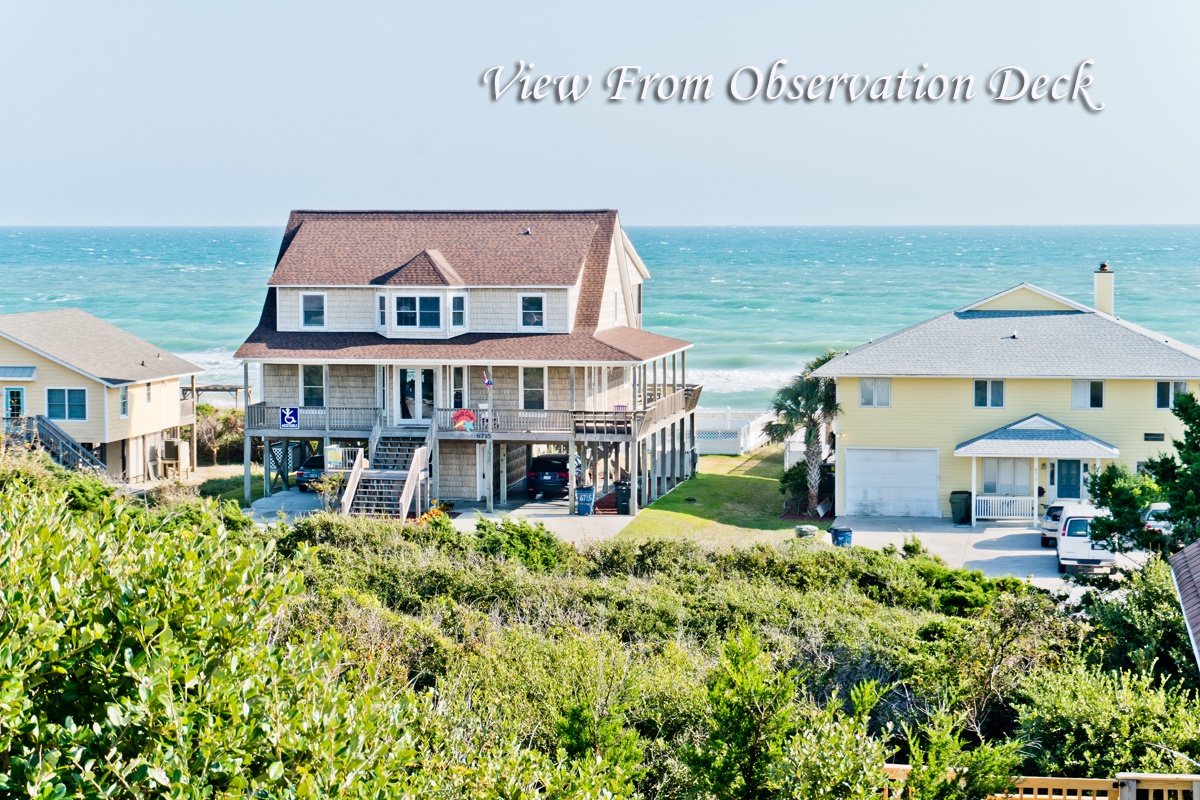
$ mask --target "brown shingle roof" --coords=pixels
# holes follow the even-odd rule
[[[151,343],[79,309],[68,308],[48,311],[0,315],[0,334],[109,385],[117,385],[201,373],[200,368]]]
[[[1200,541],[1194,542],[1173,555],[1169,559],[1186,626],[1198,666],[1200,666],[1200,651],[1197,647],[1197,642],[1200,637]]]
[[[575,362],[637,363],[688,348],[691,343],[642,330],[624,327],[610,329],[594,334],[583,329],[567,334],[466,334],[447,339],[420,340],[412,339],[391,339],[376,333],[298,332],[276,331],[276,289],[269,288],[259,325],[235,354],[235,358],[252,359],[340,360],[344,359],[383,360],[501,362]]]
[[[403,267],[424,251],[436,250],[466,286],[575,286],[589,254],[598,252],[594,234],[606,225],[610,239],[616,211],[491,211],[469,212],[433,211],[292,211],[269,286],[363,286],[385,282],[387,276],[403,273]],[[608,241],[601,248],[606,262],[608,254]]]

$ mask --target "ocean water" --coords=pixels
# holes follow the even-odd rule
[[[1116,309],[1120,317],[1200,346],[1200,226],[1036,227],[631,227],[627,231],[653,276],[645,292],[645,327],[696,343],[688,356],[689,377],[704,384],[703,406],[762,409],[773,391],[826,348],[848,348],[1026,281],[1090,305],[1093,269],[1105,260],[1116,270]],[[282,231],[276,228],[30,228],[0,228],[0,314],[76,305],[205,367],[203,382],[241,382],[241,371],[231,355],[256,323]]]

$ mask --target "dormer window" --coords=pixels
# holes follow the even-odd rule
[[[301,294],[301,322],[303,328],[325,328],[325,294],[321,293]]]
[[[441,298],[437,296],[397,296],[396,301],[396,328],[418,328],[441,329]]]
[[[520,295],[520,329],[525,330],[545,330],[545,315],[544,311],[546,299],[544,294],[536,295]]]
[[[412,296],[402,296],[396,298],[396,327],[417,327],[417,298]]]
[[[419,308],[419,327],[424,328],[441,328],[440,303],[440,297],[422,297],[418,298]]]

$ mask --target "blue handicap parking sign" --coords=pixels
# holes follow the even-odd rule
[[[298,411],[298,407],[281,407],[279,410],[279,429],[299,429]]]

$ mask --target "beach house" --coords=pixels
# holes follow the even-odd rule
[[[1145,460],[1172,449],[1171,439],[1182,434],[1182,425],[1171,412],[1176,395],[1200,387],[1200,350],[1121,319],[1114,307],[1114,272],[1104,265],[1094,273],[1094,306],[1090,307],[1026,283],[850,350],[815,371],[817,376],[835,378],[840,409],[836,423],[836,512],[840,515],[949,517],[951,491],[969,492],[973,520],[1034,519],[1045,504],[1057,499],[1088,500],[1087,478],[1113,461],[1134,470]]]
[[[63,465],[101,470],[113,478],[132,483],[150,481],[194,467],[195,443],[180,440],[181,428],[195,423],[194,399],[181,399],[181,381],[202,371],[199,367],[92,315],[76,308],[47,311],[0,315],[0,389],[3,393],[3,428],[7,439],[19,439],[41,446]]]
[[[695,414],[701,387],[688,383],[686,353],[690,343],[643,330],[641,314],[648,272],[613,211],[489,212],[380,212],[296,211],[290,214],[258,326],[235,355],[244,362],[247,386],[251,368],[261,371],[262,401],[247,408],[246,485],[249,494],[251,441],[265,442],[267,471],[285,467],[275,454],[293,450],[289,442],[305,442],[306,452],[339,444],[365,448],[363,472],[349,479],[350,509],[362,514],[403,515],[433,497],[494,503],[523,488],[532,457],[549,450],[572,451],[583,461],[582,475],[568,469],[572,493],[578,480],[603,492],[621,478],[632,481],[632,512],[693,474]]]

